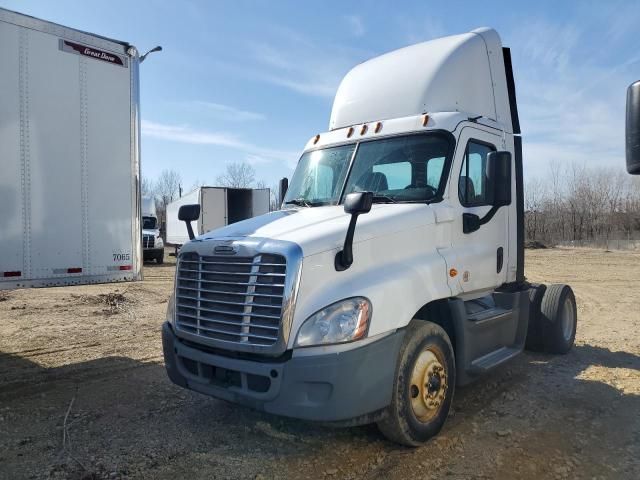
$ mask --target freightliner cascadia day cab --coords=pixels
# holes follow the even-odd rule
[[[160,233],[158,220],[156,210],[155,199],[150,197],[142,197],[141,202],[142,224],[142,237],[143,261],[154,260],[159,264],[162,264],[164,260],[164,243]]]
[[[142,262],[139,193],[139,150],[138,73],[139,57],[136,49],[127,43],[72,29],[0,8],[0,289],[140,280]]]
[[[510,54],[494,30],[484,28],[407,47],[362,63],[350,71],[339,86],[332,110],[329,131],[313,137],[307,144],[292,177],[281,210],[201,235],[184,245],[179,254],[175,286],[163,330],[164,356],[170,380],[186,388],[275,414],[346,425],[376,422],[384,435],[401,444],[417,446],[437,433],[447,418],[456,386],[468,383],[520,353],[525,347],[565,354],[574,344],[577,319],[574,295],[567,285],[531,285],[524,277],[523,198],[521,143]],[[181,218],[187,222],[197,214],[197,208],[183,207]]]

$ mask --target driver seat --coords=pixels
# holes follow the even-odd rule
[[[357,183],[365,191],[377,192],[385,190],[388,190],[388,182],[387,178],[385,174],[381,172],[369,172],[364,174]]]

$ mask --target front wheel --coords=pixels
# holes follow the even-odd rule
[[[385,418],[378,422],[379,429],[387,438],[397,443],[413,447],[421,445],[440,431],[448,415],[453,397],[455,385],[455,361],[453,349],[449,337],[441,327],[431,322],[415,319],[408,326],[397,364],[392,401],[387,410]]]

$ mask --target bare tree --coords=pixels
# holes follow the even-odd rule
[[[140,185],[141,191],[141,195],[145,197],[152,197],[155,195],[153,182],[150,178],[142,176],[141,179]]]
[[[155,184],[155,192],[159,200],[162,207],[166,209],[166,205],[178,198],[181,181],[181,177],[179,173],[174,170],[169,170],[165,169],[161,173]]]
[[[234,188],[253,188],[255,181],[255,169],[249,164],[245,162],[236,162],[227,164],[225,173],[220,175],[216,179],[216,185],[223,186]]]

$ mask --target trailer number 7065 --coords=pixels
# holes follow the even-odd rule
[[[114,262],[121,261],[129,261],[131,260],[131,256],[130,253],[114,253],[113,256],[113,260]]]

